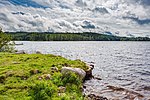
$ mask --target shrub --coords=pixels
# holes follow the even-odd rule
[[[29,93],[33,100],[51,100],[52,96],[57,92],[57,87],[53,84],[52,83],[50,84],[42,82],[36,84],[30,89]]]
[[[54,73],[52,77],[52,81],[55,85],[60,86],[64,85],[63,84],[62,79],[62,74],[60,73]]]
[[[81,84],[81,80],[80,80],[79,76],[72,72],[69,72],[65,74],[62,76],[62,81],[65,86],[67,83],[75,84],[76,85],[80,85]]]
[[[9,43],[11,41],[11,37],[3,32],[2,33],[2,29],[0,29],[0,52],[11,52],[15,49],[13,47],[14,42],[13,41],[11,46]]]

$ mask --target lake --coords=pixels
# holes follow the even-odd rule
[[[93,71],[93,75],[97,77],[99,77],[103,80],[98,80],[94,79],[84,82],[87,87],[85,92],[88,93],[94,93],[99,95],[108,97],[108,98],[124,100],[128,100],[131,98],[128,96],[135,96],[137,92],[138,93],[144,96],[143,100],[145,100],[150,99],[150,42],[138,42],[116,41],[69,41],[61,42],[63,41],[57,42],[44,42],[38,41],[40,42],[22,41],[18,41],[15,43],[23,43],[23,45],[17,45],[16,48],[18,50],[24,50],[28,53],[35,53],[35,51],[39,51],[44,54],[53,54],[62,56],[66,58],[74,60],[76,59],[80,59],[85,62],[90,63],[94,63],[95,67]],[[119,91],[111,89],[110,89],[106,86],[111,86],[120,87],[125,89],[128,91]],[[131,95],[128,94],[131,92]],[[138,100],[138,98],[134,97]]]

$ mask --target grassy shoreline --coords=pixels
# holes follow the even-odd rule
[[[69,73],[69,75],[63,76],[60,72],[61,68],[64,67],[70,67],[81,68],[85,70],[89,69],[88,68],[85,63],[79,60],[69,60],[62,57],[49,54],[20,54],[4,53],[0,53],[0,99],[3,100],[68,100],[72,99],[79,100],[84,100],[82,93],[81,86],[82,88],[82,82],[77,75],[73,73]]]

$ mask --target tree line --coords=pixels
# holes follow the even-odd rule
[[[48,32],[43,33],[29,32],[31,33],[27,32],[5,32],[8,34],[12,37],[12,40],[17,41],[150,41],[150,38],[146,37],[121,37],[110,35],[101,34],[93,33],[86,32],[82,33],[46,33]]]

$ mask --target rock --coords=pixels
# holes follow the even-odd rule
[[[52,72],[58,72],[60,70],[56,67],[52,67],[50,68]]]
[[[4,83],[5,79],[6,81],[6,76],[1,75],[0,78],[0,83]]]
[[[73,72],[77,74],[78,76],[79,74],[80,79],[83,80],[84,80],[85,76],[86,76],[86,72],[82,69],[80,68],[76,68],[66,67],[62,67],[61,72],[63,74],[65,74],[69,72]]]
[[[86,89],[86,86],[84,84],[83,87],[84,88]]]
[[[23,45],[23,43],[15,43],[15,45]]]
[[[36,54],[43,54],[39,51],[36,51]]]
[[[64,63],[63,66],[65,67],[69,67],[70,65],[66,63]]]
[[[37,74],[41,72],[37,69],[34,69],[30,71],[31,74],[34,75],[32,74]]]
[[[46,79],[46,80],[50,80],[51,79],[51,75],[49,74],[45,74],[43,75],[38,77],[39,80]]]
[[[87,63],[94,64],[95,64],[95,62],[92,61],[90,62]]]
[[[23,50],[19,50],[21,51],[17,51],[16,54],[25,54],[25,51]]]
[[[90,69],[86,70],[86,75],[85,80],[91,80],[89,79],[94,78],[92,74],[92,70],[94,69],[94,64],[91,64],[86,66],[90,67],[88,68]]]
[[[66,93],[58,93],[58,96],[65,97],[66,95]]]
[[[89,94],[88,96],[88,100],[108,100],[106,97],[98,96],[94,94]]]
[[[110,85],[106,87],[114,92],[118,92],[117,93],[128,95],[125,97],[128,98],[130,100],[135,100],[135,98],[139,98],[139,100],[143,100],[142,99],[144,96],[141,94],[137,92],[130,90],[120,87],[112,86],[111,87]]]
[[[102,79],[98,77],[94,77],[94,79],[101,80],[102,80]]]
[[[59,93],[64,93],[66,91],[66,87],[60,86],[58,89]]]
[[[20,64],[20,62],[11,62],[14,64]]]
[[[44,79],[40,76],[37,78],[40,80]]]
[[[46,74],[42,75],[43,78],[47,80],[50,80],[51,79],[51,75],[49,74]]]
[[[143,89],[147,91],[150,91],[150,86],[145,86]]]
[[[46,81],[47,80],[51,79],[51,75],[49,74],[48,73],[45,77]]]
[[[54,63],[51,67],[55,67]]]
[[[86,72],[85,80],[90,80],[92,77],[93,79],[92,70],[90,67]]]
[[[6,77],[12,77],[13,76],[15,72],[11,70],[7,72],[6,73]]]
[[[93,71],[94,67],[94,64],[90,64],[89,66]]]

